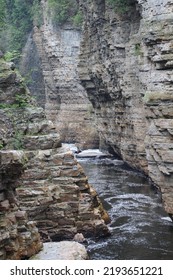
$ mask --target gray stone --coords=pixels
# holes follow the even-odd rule
[[[44,243],[43,246],[43,250],[40,252],[35,256],[31,259],[38,260],[86,260],[88,259],[88,255],[84,245],[78,243],[74,241],[62,241],[60,242],[56,242]]]

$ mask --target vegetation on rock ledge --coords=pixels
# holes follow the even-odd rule
[[[120,13],[124,13],[128,11],[131,5],[135,3],[137,1],[135,0],[106,0]]]
[[[63,24],[67,22],[72,22],[75,26],[79,26],[82,22],[82,14],[79,10],[79,8],[78,1],[76,0],[48,0],[49,11],[53,20],[54,24]]]

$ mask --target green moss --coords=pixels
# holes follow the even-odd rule
[[[136,43],[138,44],[135,44],[134,50],[134,54],[137,56],[142,55],[143,54],[141,50],[141,46],[140,43]]]

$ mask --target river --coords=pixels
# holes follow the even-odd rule
[[[126,260],[130,259],[133,260],[137,259],[142,260],[144,259],[149,260],[157,259],[158,260],[167,259],[173,260],[173,223],[165,212],[161,202],[161,197],[157,189],[153,187],[145,176],[128,168],[119,161],[118,160],[98,159],[79,159],[80,164],[82,165],[89,179],[89,183],[93,185],[97,192],[101,200],[111,219],[111,223],[108,225],[112,234],[108,237],[97,240],[89,240],[88,249],[90,259],[95,259],[110,260],[108,259]]]

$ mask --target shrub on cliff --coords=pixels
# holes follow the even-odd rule
[[[135,3],[137,1],[135,0],[107,0],[116,10],[117,11],[121,13],[124,13],[128,11],[131,5]]]

